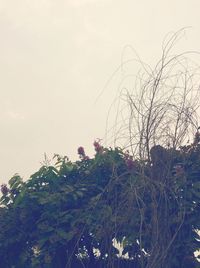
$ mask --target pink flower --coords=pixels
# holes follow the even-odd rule
[[[103,147],[100,143],[100,140],[96,141],[94,141],[93,146],[94,144],[94,148],[97,153],[101,153],[103,151]]]
[[[1,192],[3,195],[7,195],[9,191],[9,190],[6,184],[2,184],[1,187]]]
[[[85,151],[83,147],[81,145],[78,149],[78,152],[80,159],[85,160],[89,160],[89,158],[85,153]]]
[[[80,156],[81,157],[85,157],[85,152],[83,147],[81,145],[78,149],[78,153]]]

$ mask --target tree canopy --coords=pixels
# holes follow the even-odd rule
[[[56,155],[54,165],[45,164],[25,182],[17,175],[10,179],[8,186],[4,184],[0,187],[2,192],[0,214],[0,267],[10,268],[43,267],[56,267],[60,268],[69,267],[120,267],[185,268],[199,267],[199,264],[193,253],[200,248],[197,231],[200,227],[200,144],[196,143],[182,147],[178,150],[156,146],[151,150],[152,161],[145,161],[133,158],[130,153],[119,148],[104,148],[97,140],[94,144],[96,152],[94,157],[89,160],[82,146],[78,150],[80,158],[77,162],[71,162],[68,158]],[[116,241],[120,242],[122,246],[120,255],[116,245]]]

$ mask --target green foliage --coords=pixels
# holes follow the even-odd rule
[[[91,159],[86,157],[82,147],[80,160],[72,163],[68,158],[55,155],[55,166],[44,165],[25,182],[17,175],[10,179],[8,188],[4,185],[0,211],[0,267],[8,268],[73,267],[71,268],[86,267],[132,267],[177,268],[200,267],[192,253],[200,247],[196,231],[200,226],[200,146],[188,146],[176,151],[166,150],[170,157],[167,173],[155,177],[155,165],[146,161],[133,160],[131,156],[120,149],[104,148],[95,143],[96,155]],[[123,256],[119,257],[119,252],[113,245],[113,239],[123,242]],[[129,258],[123,258],[124,254],[128,254]]]

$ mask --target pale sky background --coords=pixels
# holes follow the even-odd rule
[[[25,179],[39,168],[45,151],[50,158],[55,153],[66,155],[75,160],[78,145],[84,146],[89,155],[93,154],[92,144],[95,138],[103,138],[105,133],[105,125],[109,107],[115,97],[117,88],[117,82],[111,84],[104,91],[100,98],[95,102],[106,83],[120,63],[123,50],[126,45],[131,45],[138,53],[145,62],[152,63],[159,58],[161,51],[161,44],[166,34],[171,31],[176,31],[183,27],[192,26],[186,31],[186,35],[178,46],[178,51],[191,50],[200,51],[200,0],[194,0],[82,0],[0,0],[0,94],[0,182],[6,182],[14,173],[18,173]],[[132,54],[127,50],[127,59]]]

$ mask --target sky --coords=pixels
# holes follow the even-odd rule
[[[133,48],[145,62],[152,64],[160,57],[162,41],[169,32],[178,30],[184,27],[188,27],[185,35],[176,47],[178,51],[192,50],[200,51],[200,19],[199,15],[200,5],[200,0],[171,0],[165,1],[153,0],[41,0],[0,0],[0,126],[0,183],[7,182],[16,172],[26,180],[31,174],[39,169],[44,159],[44,152],[50,158],[56,153],[67,156],[73,160],[77,159],[77,148],[82,145],[90,156],[94,154],[92,142],[97,138],[104,139],[109,108],[115,98],[120,78],[120,73],[113,77],[114,72],[120,65],[122,56],[127,59],[132,58]]]

